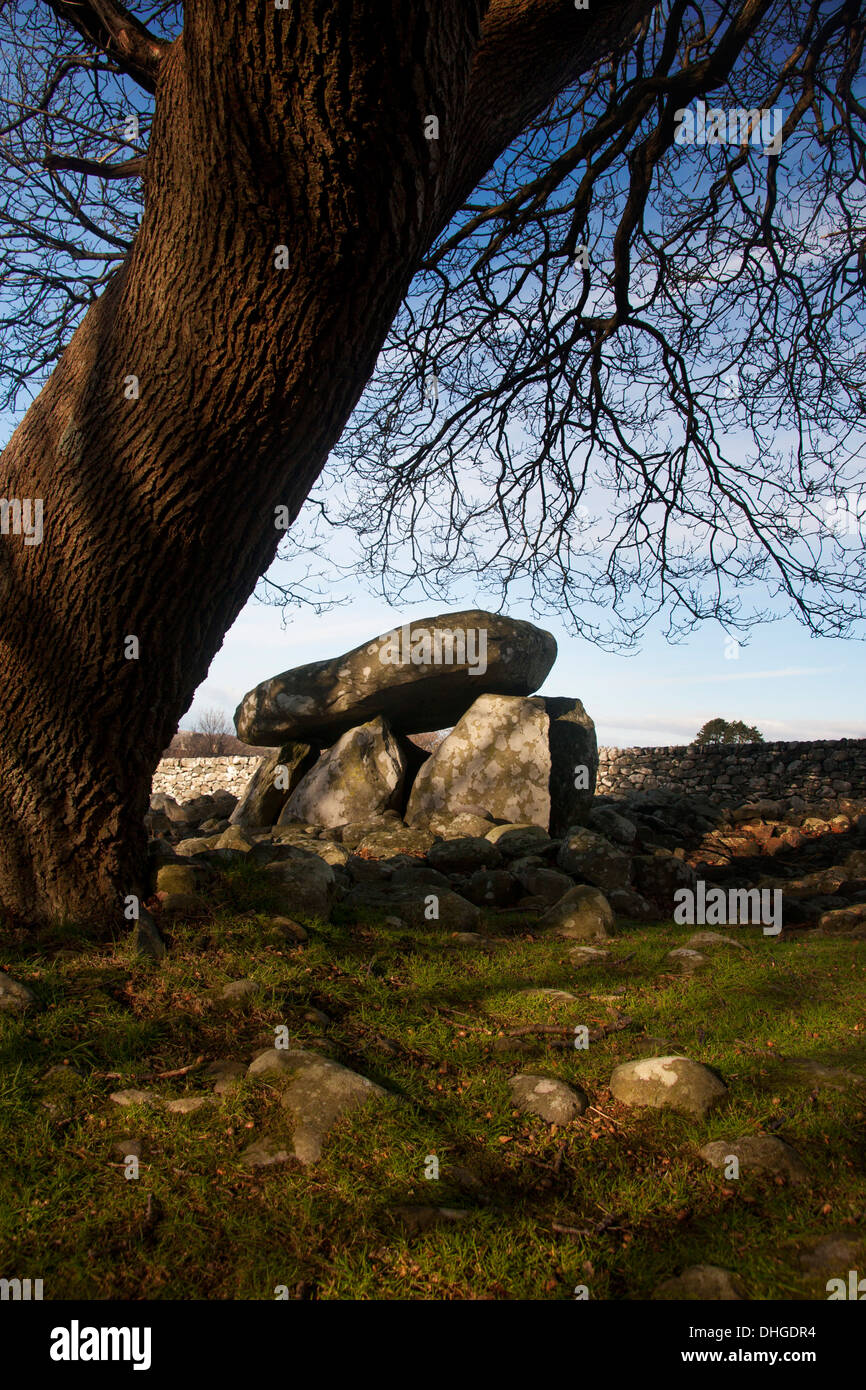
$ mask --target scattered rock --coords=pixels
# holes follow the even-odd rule
[[[700,1156],[715,1169],[724,1169],[731,1155],[739,1160],[741,1174],[751,1172],[778,1174],[788,1178],[794,1185],[809,1181],[809,1174],[801,1159],[794,1149],[782,1140],[774,1136],[744,1136],[735,1140],[720,1140],[709,1143],[700,1150]]]
[[[195,896],[202,877],[197,873],[196,868],[190,865],[173,863],[164,865],[157,869],[156,886],[157,891],[173,895],[186,895]]]
[[[600,963],[605,959],[609,959],[611,954],[609,950],[602,949],[589,946],[575,946],[568,951],[570,959],[578,966]]]
[[[856,931],[859,936],[866,923],[866,902],[844,908],[839,908],[822,913],[818,919],[818,929],[823,932],[832,933],[839,932],[851,936]]]
[[[302,925],[291,918],[283,916],[271,916],[266,919],[265,926],[269,928],[274,929],[291,941],[302,943],[308,941],[308,933]]]
[[[153,1091],[129,1088],[110,1093],[110,1101],[122,1107],[143,1104],[155,1105],[159,1103],[159,1098]]]
[[[145,909],[141,908],[139,917],[134,930],[132,940],[133,950],[136,955],[159,961],[165,957],[167,948],[158,930],[156,923],[150,913]]]
[[[726,1269],[709,1265],[697,1265],[686,1269],[680,1275],[665,1281],[654,1290],[651,1296],[654,1300],[711,1301],[743,1301],[747,1296],[740,1278]]]
[[[598,832],[584,827],[572,827],[568,832],[560,848],[557,861],[560,869],[605,891],[628,888],[631,876],[631,861],[627,855]]]
[[[560,1080],[531,1074],[518,1074],[510,1079],[509,1083],[513,1104],[520,1110],[537,1116],[548,1123],[565,1125],[586,1111],[588,1099],[582,1089],[571,1086]]]
[[[358,884],[349,891],[341,906],[354,911],[361,909],[398,915],[411,929],[418,930],[439,927],[451,931],[475,931],[481,916],[479,908],[450,889],[434,889],[426,885]]]
[[[539,918],[539,926],[542,930],[568,939],[587,940],[606,938],[614,926],[614,915],[605,897],[597,888],[584,885],[580,885],[573,888]]]
[[[497,845],[506,859],[511,860],[542,851],[552,844],[550,837],[542,826],[530,824],[518,824],[507,822],[490,828],[485,834],[490,843]]]
[[[490,817],[467,813],[452,816],[432,814],[426,824],[431,833],[445,840],[463,838],[485,837],[490,827]]]
[[[478,870],[497,868],[502,863],[502,855],[498,848],[485,838],[464,837],[440,841],[431,845],[427,853],[428,864],[443,873],[470,874]]]
[[[699,951],[687,948],[675,948],[668,952],[665,959],[676,965],[680,966],[686,973],[694,973],[710,963],[710,958],[706,955]]]
[[[636,855],[631,861],[632,874],[637,891],[663,909],[666,915],[670,915],[674,908],[674,893],[682,887],[696,890],[697,876],[693,868],[672,854]]]
[[[772,1084],[776,1086],[787,1083],[800,1084],[815,1089],[826,1089],[838,1091],[845,1091],[866,1085],[866,1077],[843,1067],[826,1063],[810,1058],[790,1058],[780,1059],[772,1074]]]
[[[478,870],[471,875],[465,886],[465,897],[480,907],[498,908],[514,904],[520,894],[520,886],[518,880],[508,871],[502,869]]]
[[[230,1060],[216,1060],[208,1065],[204,1072],[206,1078],[214,1082],[214,1093],[218,1095],[226,1094],[237,1087],[249,1069],[242,1063]]]
[[[291,1114],[293,1121],[293,1152],[303,1165],[315,1163],[320,1156],[325,1137],[342,1116],[358,1106],[388,1093],[375,1083],[332,1060],[309,1052],[300,1051],[285,1054],[290,1060],[287,1071],[287,1083],[282,1091],[281,1103]]]
[[[833,1271],[837,1273],[847,1272],[851,1267],[858,1267],[866,1247],[866,1240],[862,1234],[849,1232],[837,1232],[804,1238],[797,1242],[798,1252],[798,1263],[803,1270],[818,1272]]]
[[[701,952],[718,948],[729,947],[743,951],[747,948],[740,942],[730,937],[710,931],[700,931],[692,934],[686,944],[685,949]]]
[[[614,1070],[609,1083],[611,1091],[617,1100],[626,1105],[671,1109],[683,1114],[703,1117],[728,1094],[727,1087],[709,1068],[686,1057],[671,1055],[638,1060],[620,1065]]]
[[[121,1163],[130,1158],[142,1159],[143,1145],[141,1139],[129,1138],[123,1138],[112,1143],[112,1150],[118,1157]]]
[[[637,829],[633,821],[622,815],[609,806],[600,806],[592,808],[587,817],[588,826],[618,845],[628,848],[633,846],[637,837]]]
[[[168,1113],[184,1115],[194,1113],[212,1102],[212,1098],[208,1096],[191,1096],[176,1099],[166,1102],[165,1109]]]
[[[0,1012],[12,1014],[22,1014],[35,1007],[36,1003],[36,994],[26,985],[5,973],[0,973]]]
[[[647,899],[640,894],[629,888],[613,889],[607,896],[610,904],[616,916],[636,921],[656,921],[659,917],[659,910]]]
[[[262,872],[268,879],[279,885],[287,905],[295,912],[305,916],[328,920],[336,888],[336,881],[333,869],[313,853],[294,846],[287,846],[292,857],[267,865]]]
[[[426,855],[434,843],[434,837],[431,832],[421,827],[409,827],[396,824],[393,829],[383,829],[367,834],[357,847],[357,854],[378,859],[390,858],[401,854],[422,856]]]
[[[291,1156],[289,1150],[282,1145],[281,1141],[265,1136],[249,1145],[240,1155],[240,1161],[245,1167],[254,1169],[267,1167],[288,1162]]]
[[[564,895],[571,890],[574,885],[567,875],[556,870],[532,865],[519,868],[518,861],[512,864],[512,872],[529,895],[543,899],[546,905],[552,905],[561,900]]]
[[[277,1078],[292,1074],[295,1064],[291,1059],[297,1056],[298,1052],[287,1049],[269,1048],[260,1053],[250,1064],[246,1070],[248,1076],[266,1075],[274,1074]]]

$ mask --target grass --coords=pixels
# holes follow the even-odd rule
[[[571,1299],[582,1284],[593,1299],[645,1299],[659,1282],[698,1262],[734,1270],[753,1299],[824,1299],[830,1271],[810,1275],[797,1262],[797,1241],[833,1232],[866,1230],[865,1087],[817,1088],[786,1076],[782,1058],[799,1056],[862,1070],[866,992],[862,942],[763,937],[759,929],[735,929],[747,951],[717,951],[706,971],[684,978],[663,957],[691,933],[670,923],[621,925],[606,961],[577,967],[566,942],[536,939],[519,915],[490,917],[486,928],[502,939],[483,948],[459,945],[435,924],[414,934],[336,910],[333,923],[311,922],[309,943],[292,948],[267,927],[267,913],[278,905],[255,871],[232,872],[212,918],[175,927],[170,955],[160,966],[132,957],[127,943],[98,941],[72,929],[42,937],[36,950],[0,940],[0,964],[38,992],[40,1010],[20,1018],[0,1017],[0,1276],[43,1279],[46,1299],[272,1299],[279,1284],[295,1299]],[[221,1101],[184,1117],[143,1105],[122,1110],[108,1096],[125,1087],[151,1088],[165,1098],[211,1093],[201,1065],[181,1077],[153,1078],[203,1059],[249,1061],[286,1024],[294,1046],[321,1048],[389,1089],[389,1098],[348,1115],[329,1136],[320,1163],[246,1170],[239,1156],[253,1138],[270,1135],[291,1146],[286,1114],[265,1077],[247,1080]],[[729,1098],[706,1120],[620,1106],[606,1086],[617,1063],[673,1049],[717,1069],[730,1086]],[[730,1182],[697,1156],[710,1139],[775,1132],[795,1146],[813,1177],[805,1189],[752,1174]],[[522,1069],[581,1084],[594,1108],[562,1130],[512,1109],[507,1078]],[[221,1006],[213,992],[239,977],[256,979],[261,992],[243,1005]],[[466,1212],[419,1232],[401,1209],[418,1205]],[[577,1052],[567,1034],[577,1023],[602,1030],[624,1017],[633,1021]],[[495,1048],[509,1028],[559,1024],[563,1034],[522,1035],[523,1053]],[[124,1177],[123,1137],[142,1142],[139,1179]],[[578,999],[558,1001],[526,992],[531,988],[565,989]],[[429,1154],[439,1158],[439,1180],[424,1178]]]

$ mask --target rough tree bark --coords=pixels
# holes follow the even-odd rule
[[[151,774],[221,641],[277,549],[274,508],[283,503],[296,515],[364,386],[396,310],[424,251],[483,173],[524,124],[651,8],[645,0],[595,0],[587,12],[558,0],[439,0],[434,4],[393,0],[304,0],[283,11],[256,0],[221,6],[189,0],[183,36],[171,46],[150,45],[118,21],[105,42],[129,58],[129,73],[156,90],[156,109],[145,175],[145,213],[128,261],[84,318],[57,368],[4,451],[0,480],[5,498],[44,498],[44,540],[30,547],[12,535],[0,540],[0,903],[16,919],[33,925],[61,918],[119,919],[125,895],[144,893],[144,824]],[[92,7],[57,2],[52,8],[81,25]],[[439,116],[440,141],[425,139],[424,117]],[[289,246],[290,268],[275,268],[275,247]],[[90,35],[115,7],[100,1]],[[138,377],[139,399],[126,398],[130,376]],[[126,657],[133,635],[140,646],[137,660]]]

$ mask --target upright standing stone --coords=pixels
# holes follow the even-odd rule
[[[268,827],[275,824],[284,805],[307,772],[315,765],[319,754],[307,744],[287,743],[263,758],[253,775],[240,801],[230,816],[231,824],[249,828]]]
[[[379,717],[347,732],[316,763],[300,782],[286,804],[282,813],[283,819],[296,819],[324,827],[334,827],[379,816],[387,810],[396,808],[400,802],[406,767],[406,759],[400,744],[385,721]]]
[[[597,765],[597,751],[594,726],[579,700],[489,695],[481,695],[418,773],[407,807],[406,818],[410,824],[462,813],[469,803],[481,809],[494,820],[542,826],[560,832],[586,815],[594,792]]]

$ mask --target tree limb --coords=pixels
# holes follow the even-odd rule
[[[155,91],[157,76],[162,59],[170,47],[170,43],[155,36],[118,0],[46,0],[50,7],[59,18],[70,24],[91,44],[105,53],[129,76],[151,94]]]
[[[49,154],[43,162],[43,168],[52,171],[70,171],[99,177],[110,180],[143,177],[146,163],[146,156],[140,156],[115,164],[102,163],[98,161],[68,156],[64,156]]]
[[[653,7],[653,0],[594,0],[591,9],[580,11],[565,0],[492,0],[484,19],[481,42],[474,58],[469,90],[460,126],[451,149],[444,224],[453,215],[503,149],[568,85],[578,79],[599,58],[616,47]]]

